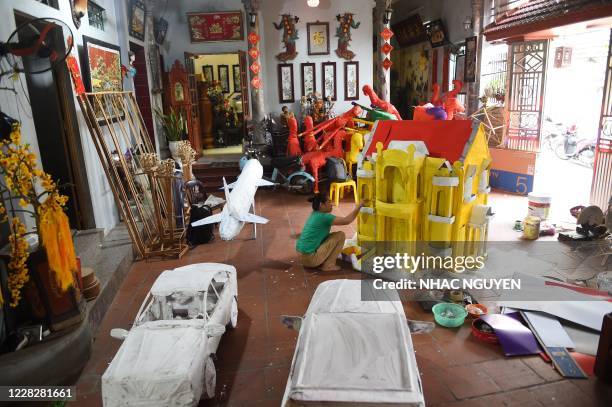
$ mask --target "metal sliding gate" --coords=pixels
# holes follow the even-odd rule
[[[548,47],[548,40],[540,40],[510,44],[510,66],[508,94],[509,98],[507,107],[509,120],[506,131],[506,147],[511,149],[538,152],[539,148],[546,74]]]
[[[608,206],[609,199],[612,195],[612,77],[612,29],[611,31],[607,61],[600,120],[593,177],[592,183],[590,200],[592,204],[597,205],[605,211]]]

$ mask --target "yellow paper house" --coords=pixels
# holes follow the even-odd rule
[[[402,242],[410,244],[424,241],[433,249],[457,256],[485,254],[490,209],[487,204],[491,160],[484,131],[480,126],[466,120],[440,121],[378,121],[367,140],[357,174],[359,199],[370,201],[369,207],[363,208],[358,220],[358,239],[361,246],[376,242]]]

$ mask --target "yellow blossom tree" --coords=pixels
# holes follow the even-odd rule
[[[8,264],[8,287],[10,295],[10,305],[16,308],[21,298],[21,290],[30,279],[27,261],[29,256],[26,236],[30,233],[37,233],[40,246],[45,248],[50,270],[54,273],[57,286],[64,292],[73,284],[73,272],[77,270],[76,259],[68,221],[63,209],[67,201],[67,197],[60,194],[56,184],[47,173],[37,168],[36,157],[27,143],[22,143],[19,124],[14,126],[9,138],[0,141],[0,202],[0,222],[9,222],[10,230],[9,242],[10,246],[10,260]],[[35,231],[27,232],[19,214],[33,217],[36,223]],[[5,301],[0,289],[0,305]],[[17,201],[18,205],[13,204]]]

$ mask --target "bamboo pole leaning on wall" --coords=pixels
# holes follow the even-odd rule
[[[182,181],[180,176],[174,176],[174,162],[166,161],[160,162],[156,154],[132,92],[107,92],[85,93],[79,95],[78,100],[86,121],[89,131],[117,205],[119,213],[126,226],[133,243],[137,258],[142,259],[153,257],[180,257],[187,251],[185,222],[185,212],[179,213],[174,201],[173,191],[178,183]]]

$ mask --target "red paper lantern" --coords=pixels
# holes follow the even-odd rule
[[[384,69],[388,70],[393,64],[391,60],[389,58],[385,58],[385,59],[382,64],[384,68]]]
[[[260,77],[256,76],[254,77],[253,77],[251,81],[251,85],[256,89],[260,89],[262,87],[262,83],[260,79]]]
[[[388,54],[393,50],[393,46],[389,45],[391,44],[387,42],[385,42],[381,49],[382,49],[383,53]]]
[[[248,52],[249,56],[253,59],[257,59],[259,55],[260,54],[258,49],[255,47],[251,47]]]
[[[260,72],[260,66],[257,62],[253,62],[250,66],[250,70],[256,75]]]
[[[388,40],[395,34],[387,27],[385,27],[385,28],[380,34],[382,38],[386,41],[390,41]]]
[[[259,42],[260,38],[258,34],[254,32],[251,32],[248,36],[248,41],[253,45],[257,44]]]

